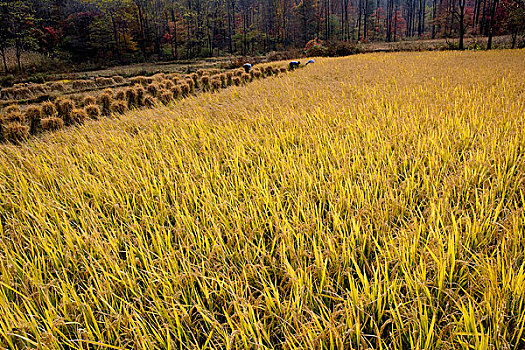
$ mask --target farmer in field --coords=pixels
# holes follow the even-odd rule
[[[312,64],[316,62],[312,59],[308,61],[305,65],[305,66],[309,66],[307,65]]]
[[[290,70],[294,70],[299,67],[300,63],[300,61],[292,61],[291,63],[290,61],[289,68]]]
[[[246,62],[243,66],[244,69],[246,73],[250,73],[252,66],[251,64],[247,63]]]

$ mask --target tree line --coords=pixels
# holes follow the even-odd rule
[[[260,1],[250,0],[0,0],[0,51],[4,72],[8,70],[6,55],[10,49],[18,60],[18,69],[22,70],[20,59],[23,50],[38,51],[51,57],[61,57],[73,62],[106,62],[125,63],[155,59],[183,59],[227,55],[250,55],[301,48],[313,40],[348,43],[382,41],[388,42],[416,38],[459,38],[459,48],[463,48],[463,37],[467,34],[488,36],[488,49],[492,44],[492,36],[503,34],[512,34],[513,46],[525,30],[525,0],[264,0]]]

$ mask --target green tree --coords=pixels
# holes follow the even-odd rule
[[[9,73],[7,63],[7,59],[6,57],[7,53],[7,49],[11,40],[11,33],[9,28],[7,7],[3,0],[0,4],[0,55],[1,55],[5,73],[6,75]]]
[[[2,16],[2,34],[0,34],[0,49],[4,62],[5,68],[7,68],[5,57],[6,48],[12,46],[14,47],[18,70],[21,73],[23,69],[21,61],[21,56],[24,49],[34,44],[34,39],[31,35],[31,29],[35,21],[33,10],[32,2],[25,0],[0,0],[0,5]]]
[[[518,35],[525,36],[525,0],[510,0],[505,3],[505,7],[508,12],[508,19],[506,24],[506,28],[508,29],[512,36],[512,48],[515,48],[517,40]]]

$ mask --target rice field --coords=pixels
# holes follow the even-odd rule
[[[525,50],[480,52],[381,53],[320,60],[297,72],[176,100],[165,106],[132,111],[113,119],[89,120],[83,124],[30,139],[18,145],[0,144],[0,348],[13,349],[521,349],[525,347]]]
[[[102,117],[117,117],[131,109],[150,108],[160,104],[168,104],[177,99],[181,99],[200,92],[215,91],[234,85],[239,86],[249,83],[254,80],[284,74],[294,69],[265,64],[251,69],[249,75],[243,68],[227,70],[223,73],[216,69],[200,69],[193,73],[187,75],[159,73],[150,77],[138,76],[128,79],[118,76],[111,78],[100,77],[92,80],[72,80],[67,85],[59,81],[49,84],[34,84],[23,87],[17,86],[0,90],[0,105],[8,105],[5,109],[0,108],[0,142],[9,142],[17,144],[25,141],[32,136],[45,132],[57,131],[65,127],[84,123],[86,119],[98,119]],[[30,101],[20,98],[26,94],[32,95],[34,99]],[[4,99],[17,96],[14,101]],[[102,91],[105,86],[111,86]],[[117,87],[116,91],[110,87]]]

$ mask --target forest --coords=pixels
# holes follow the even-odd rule
[[[352,53],[356,43],[381,42],[441,38],[459,38],[458,48],[463,49],[463,36],[488,36],[487,48],[491,48],[492,37],[496,35],[511,35],[513,48],[522,42],[525,28],[525,0],[265,0],[261,1],[249,0],[0,0],[0,52],[4,74],[20,72],[24,69],[21,59],[23,52],[37,52],[49,58],[73,63],[120,64],[161,60],[173,60],[232,55],[254,55],[308,48],[315,56],[343,55]],[[8,67],[7,58],[11,54],[17,62],[12,68]]]

